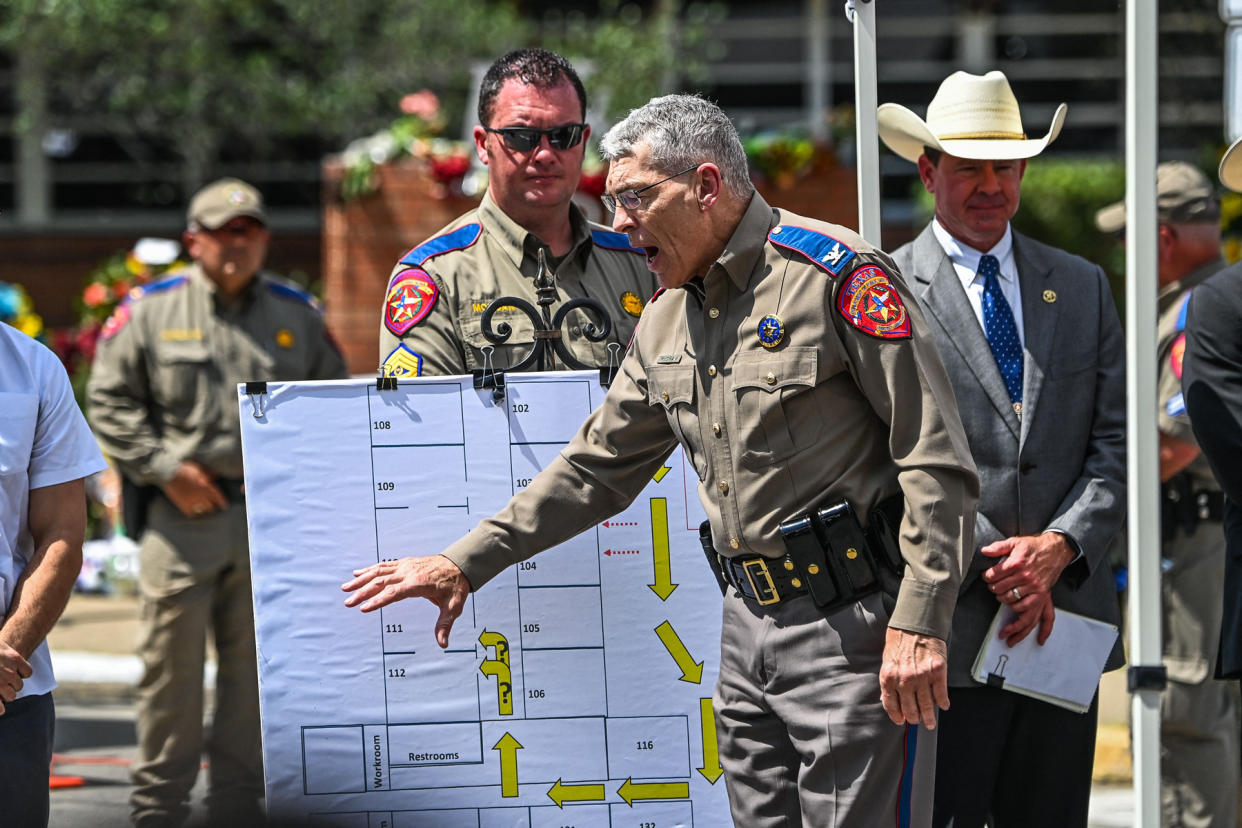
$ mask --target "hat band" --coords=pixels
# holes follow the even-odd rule
[[[1015,140],[1025,140],[1027,137],[1025,133],[1003,132],[972,132],[968,133],[959,133],[936,136],[937,140],[943,141],[948,140],[996,139]]]

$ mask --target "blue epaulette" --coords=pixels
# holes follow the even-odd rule
[[[294,286],[280,282],[265,280],[264,283],[267,290],[278,297],[299,302],[313,308],[318,311],[322,309],[318,300],[309,292]]]
[[[768,239],[774,245],[794,251],[802,255],[822,269],[834,276],[840,275],[850,261],[857,256],[855,251],[841,242],[821,232],[805,228],[787,225],[778,225],[769,232]]]
[[[471,223],[462,226],[448,233],[431,239],[410,250],[400,260],[400,264],[416,267],[422,265],[431,258],[449,252],[468,248],[476,243],[481,234],[481,225],[477,223]]]
[[[150,295],[163,292],[188,284],[189,278],[185,273],[175,273],[164,277],[153,282],[133,288],[126,297],[127,302]]]
[[[1180,332],[1185,330],[1187,322],[1189,304],[1193,290],[1188,291],[1183,299],[1181,308],[1176,323],[1176,330]]]
[[[600,230],[591,229],[591,234],[594,244],[600,247],[630,252],[645,255],[645,251],[630,245],[627,234]]]

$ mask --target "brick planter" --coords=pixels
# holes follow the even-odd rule
[[[378,329],[384,293],[393,266],[401,255],[477,204],[479,199],[444,194],[423,166],[411,162],[378,167],[379,191],[346,203],[339,193],[345,168],[337,161],[328,161],[323,166],[323,191],[322,268],[327,321],[345,354],[350,371],[357,374],[375,373],[378,362]]]

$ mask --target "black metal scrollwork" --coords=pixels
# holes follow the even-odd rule
[[[607,366],[591,366],[577,359],[565,345],[561,328],[571,311],[582,310],[594,319],[582,326],[582,333],[591,342],[605,341],[612,332],[612,322],[603,306],[596,299],[581,297],[566,301],[553,315],[549,307],[557,301],[557,292],[554,278],[546,263],[544,249],[539,250],[539,271],[534,282],[539,310],[523,299],[510,296],[499,297],[488,305],[480,319],[482,336],[495,345],[504,345],[513,334],[513,327],[507,322],[502,322],[493,330],[492,321],[496,312],[503,308],[514,308],[527,316],[534,329],[534,341],[531,351],[520,361],[507,367],[505,371],[550,370],[555,368],[557,357],[567,367],[580,370]],[[496,371],[489,366],[476,372],[476,387],[493,387],[485,378],[496,375]],[[484,378],[481,386],[478,377],[481,373]]]

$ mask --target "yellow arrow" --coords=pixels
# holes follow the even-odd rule
[[[557,804],[559,808],[563,808],[563,801],[604,801],[606,794],[604,784],[592,784],[564,785],[559,777],[556,782],[546,794]]]
[[[664,602],[679,585],[671,583],[671,573],[667,508],[667,500],[663,498],[651,498],[650,505],[655,583],[647,585]]]
[[[509,663],[509,650],[507,638],[502,634],[484,629],[477,640],[485,647],[495,647],[496,660],[508,665]]]
[[[703,668],[703,662],[695,662],[668,621],[664,621],[654,630],[682,672],[680,680],[696,684],[701,683]]]
[[[697,769],[713,786],[723,773],[720,764],[715,722],[712,710],[712,698],[700,698],[700,711],[704,766]]]
[[[653,480],[658,483],[671,471],[671,467],[664,465],[657,471],[653,477]]]
[[[484,675],[497,677],[498,707],[499,715],[513,715],[513,707],[511,671],[509,665],[493,660],[484,660],[481,664],[479,669]]]
[[[689,797],[689,783],[650,783],[638,784],[632,783],[631,778],[627,779],[618,790],[618,794],[632,807],[634,800],[674,799],[685,799]]]
[[[524,747],[507,731],[492,749],[500,751],[501,763],[502,796],[507,798],[518,797],[517,759],[516,751]]]

